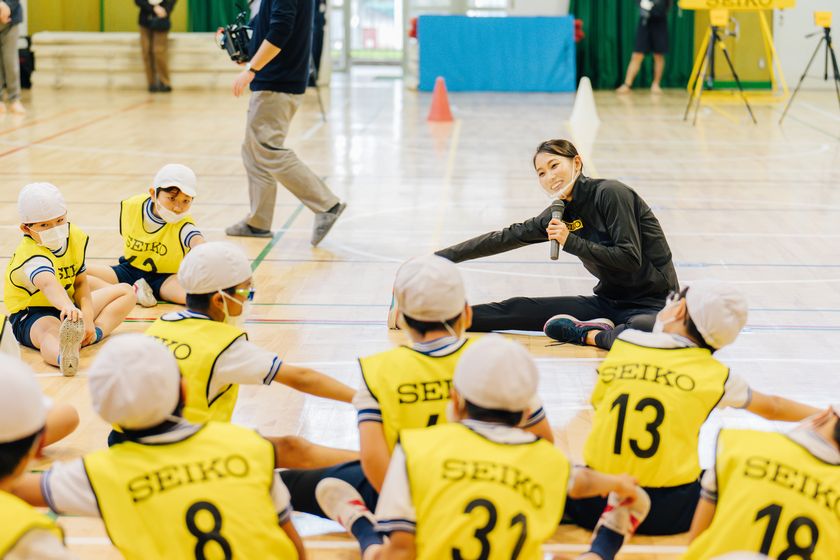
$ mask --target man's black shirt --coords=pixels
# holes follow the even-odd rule
[[[254,56],[264,39],[281,49],[280,53],[266,65],[260,69],[250,86],[252,91],[259,91],[263,90],[295,94],[301,94],[305,92],[308,80],[312,41],[312,30],[314,10],[314,0],[263,0],[258,13],[252,22],[254,29],[250,47],[250,55]]]
[[[649,306],[661,305],[669,291],[679,289],[670,249],[659,222],[648,205],[637,193],[619,181],[581,177],[575,183],[572,200],[567,204],[562,218],[571,232],[562,250],[579,258],[585,268],[600,281],[594,289],[595,294],[622,304]],[[521,223],[512,224],[502,230],[485,234],[437,252],[439,256],[458,262],[492,255],[548,240],[546,229],[551,219],[551,207],[540,214]]]

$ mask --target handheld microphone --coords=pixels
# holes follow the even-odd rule
[[[565,207],[565,201],[558,199],[552,202],[551,207],[552,219],[561,220]],[[556,240],[551,240],[550,255],[551,260],[558,260],[560,249],[560,243]]]

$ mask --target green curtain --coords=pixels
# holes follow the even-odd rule
[[[583,21],[584,39],[578,44],[577,59],[578,77],[589,76],[595,89],[613,89],[621,84],[633,49],[639,14],[638,0],[571,0],[570,13]],[[669,11],[669,51],[662,83],[664,87],[685,87],[694,62],[694,12],[681,10],[675,6]],[[652,56],[647,56],[634,85],[638,87],[648,87],[652,80]]]
[[[234,22],[237,14],[241,11],[248,9],[248,0],[193,0],[189,2],[189,25],[190,31],[204,32],[209,31],[216,31],[216,29]]]

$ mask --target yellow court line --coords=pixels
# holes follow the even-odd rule
[[[733,116],[729,113],[720,108],[714,104],[705,104],[719,114],[731,122],[735,124],[740,124],[738,120]]]

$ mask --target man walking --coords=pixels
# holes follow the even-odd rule
[[[316,214],[311,242],[314,247],[325,237],[346,207],[320,178],[288,148],[284,146],[291,122],[302,101],[309,74],[312,40],[313,0],[263,0],[260,10],[252,22],[251,60],[233,83],[233,92],[238,98],[249,84],[251,91],[245,139],[242,146],[242,155],[249,182],[250,212],[245,219],[227,228],[226,233],[231,236],[270,237],[278,181]]]

